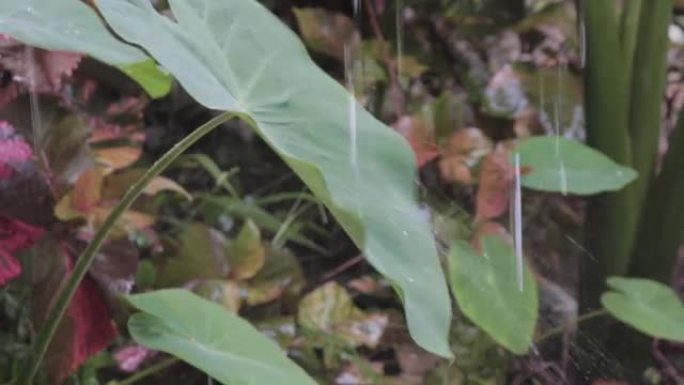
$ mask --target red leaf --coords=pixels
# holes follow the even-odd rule
[[[103,295],[96,283],[90,276],[86,276],[77,289],[62,321],[59,325],[45,357],[45,366],[53,384],[60,384],[84,362],[90,357],[108,345],[118,334],[111,317],[111,313]],[[54,302],[55,296],[73,269],[73,263],[64,246],[52,241],[44,244],[38,251],[44,253],[39,256],[43,262],[43,276],[34,282],[34,319],[38,328],[44,324],[48,307]]]
[[[0,286],[4,285],[7,281],[15,277],[20,274],[21,268],[18,261],[10,254],[6,252],[2,249],[0,249]]]
[[[29,246],[39,238],[43,233],[42,229],[28,225],[22,222],[10,219],[0,215],[0,285],[4,285],[8,280],[14,278],[21,272],[21,268],[18,262],[12,254],[17,251]]]
[[[91,277],[86,276],[78,288],[67,311],[65,320],[60,328],[67,326],[68,331],[58,346],[51,346],[51,350],[54,348],[58,350],[62,356],[61,363],[54,370],[52,375],[56,383],[62,383],[65,378],[74,371],[86,360],[91,356],[106,347],[118,334],[111,318],[111,313],[100,290]],[[71,273],[73,268],[71,258],[65,253],[64,258],[67,271]]]

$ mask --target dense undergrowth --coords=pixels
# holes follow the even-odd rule
[[[646,1],[634,16],[626,5],[614,37],[629,48],[630,27],[645,36],[665,17],[656,37],[634,42],[635,57],[612,77],[602,74],[600,47],[592,8],[565,1],[262,1],[285,25],[252,0],[173,2],[153,2],[157,10],[176,18],[170,23],[143,0],[100,0],[88,2],[110,26],[106,30],[89,8],[75,0],[6,2],[0,9],[0,383],[81,384],[184,383],[263,384],[276,379],[284,384],[677,384],[684,381],[684,308],[677,295],[684,286],[677,250],[683,229],[680,168],[682,127],[677,118],[684,101],[681,60],[684,35],[675,9],[669,32],[670,7],[656,16]],[[651,121],[625,134],[618,130],[634,121],[629,105],[650,113]],[[637,154],[651,137],[645,163],[615,147],[624,138]],[[605,101],[612,114],[587,107],[586,102],[617,95],[626,99]],[[640,68],[661,86],[638,88]],[[639,229],[650,236],[625,239],[641,222]],[[71,271],[83,272],[85,278],[66,282]],[[308,57],[288,27],[304,42]],[[631,99],[619,91],[631,84]],[[72,284],[72,298],[63,295]]]

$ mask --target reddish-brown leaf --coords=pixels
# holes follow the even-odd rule
[[[4,68],[11,71],[19,83],[23,83],[28,88],[37,92],[44,93],[56,93],[61,90],[63,78],[72,75],[78,66],[83,57],[82,55],[68,52],[49,51],[35,48],[30,48],[18,45],[5,54],[2,61]]]
[[[51,383],[61,384],[67,376],[74,372],[84,361],[108,345],[117,336],[117,331],[111,317],[111,313],[99,288],[95,282],[90,276],[86,276],[78,288],[67,310],[64,318],[60,324],[48,349],[45,360],[45,366],[51,379]],[[43,277],[33,285],[35,289],[34,298],[34,315],[39,327],[45,322],[46,309],[53,301],[55,295],[73,269],[73,263],[64,246],[55,242],[46,242],[42,251],[53,255],[40,255],[41,260],[52,267],[43,267]]]
[[[500,145],[497,149],[485,157],[482,163],[479,180],[479,185],[476,202],[476,221],[491,219],[501,216],[507,211],[509,204],[511,185],[514,173],[512,167],[508,161],[508,152]]]
[[[417,166],[421,167],[435,158],[439,155],[439,150],[435,140],[433,131],[426,122],[419,118],[408,116],[402,116],[394,125],[395,129],[407,139],[416,157]]]
[[[71,196],[71,207],[76,210],[82,213],[89,213],[97,206],[101,199],[101,189],[104,176],[102,171],[99,167],[95,166],[88,169],[81,174],[75,184]]]

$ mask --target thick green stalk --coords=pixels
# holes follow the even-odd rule
[[[634,54],[637,44],[639,28],[639,24],[643,2],[643,0],[627,0],[624,4],[624,8],[622,11],[620,29],[620,41],[624,57],[627,58],[634,58]],[[635,60],[629,60],[627,63],[626,72],[627,74],[631,74]]]
[[[632,152],[632,167],[638,172],[639,176],[633,187],[637,206],[641,207],[649,184],[652,180],[662,118],[662,101],[666,81],[667,55],[668,40],[667,33],[671,18],[673,6],[672,0],[645,1],[639,14],[639,26],[632,64],[629,117],[629,131],[631,136]]]
[[[111,212],[78,259],[71,274],[60,292],[54,304],[50,309],[46,318],[46,323],[41,329],[35,341],[31,354],[20,374],[16,385],[31,385],[57,328],[60,323],[75,292],[91,265],[96,255],[109,233],[120,217],[133,203],[141,194],[150,181],[162,173],[175,160],[192,145],[221,124],[231,119],[235,115],[225,112],[197,128],[174,146],[152,165],[138,181],[132,185],[118,204]]]
[[[586,56],[585,71],[585,96],[587,135],[588,143],[620,164],[632,165],[631,146],[628,125],[629,93],[629,75],[627,71],[630,62],[621,46],[621,36],[631,35],[630,31],[621,30],[620,21],[615,9],[615,2],[611,0],[581,0],[580,5],[580,14],[586,38],[584,47]],[[636,223],[637,209],[634,205],[633,191],[628,188],[617,193],[603,194],[592,199],[588,212],[587,225],[587,246],[596,258],[596,262],[588,262],[582,266],[581,306],[584,313],[600,307],[598,298],[604,287],[606,275],[621,275],[627,270]]]
[[[600,196],[593,199],[589,208],[587,228],[588,246],[599,262],[584,264],[582,273],[581,309],[588,311],[599,306],[599,298],[604,290],[606,277],[614,275],[627,275],[631,265],[646,191],[652,178],[661,118],[661,104],[665,82],[667,33],[672,5],[671,0],[644,1],[640,0],[625,1],[619,31],[605,25],[605,18],[615,11],[615,2],[611,0],[584,0],[584,15],[587,28],[586,106],[587,110],[587,133],[590,144],[619,162],[633,167],[639,175],[637,180],[619,193]],[[629,329],[619,326],[609,329],[607,322],[591,322],[587,331],[590,336],[606,342],[613,354],[636,373],[648,362],[647,341]],[[616,42],[614,35],[620,35]],[[610,71],[615,71],[611,78]]]
[[[666,283],[670,281],[677,254],[677,250],[683,238],[684,228],[684,111],[682,111],[675,131],[670,140],[670,146],[663,164],[662,170],[653,183],[646,200],[642,221],[630,271],[631,275],[659,280]]]

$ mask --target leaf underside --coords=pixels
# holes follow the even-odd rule
[[[275,342],[262,334],[245,320],[216,304],[201,298],[187,291],[178,289],[171,289],[126,297],[128,301],[142,312],[130,317],[128,325],[132,337],[141,344],[147,347],[173,354],[210,375],[225,385],[237,384],[250,385],[275,384],[292,385],[313,385],[317,384],[301,368],[291,361]]]
[[[162,16],[145,0],[97,0],[97,5],[110,26],[124,39],[141,46],[166,68],[195,99],[209,108],[236,112],[250,122],[261,136],[288,164],[326,205],[378,271],[391,280],[403,299],[411,335],[425,349],[446,357],[451,356],[447,339],[451,313],[449,296],[429,227],[415,203],[413,186],[415,177],[414,160],[406,141],[362,108],[345,89],[316,66],[295,34],[255,0],[173,0],[169,2],[176,21]]]

